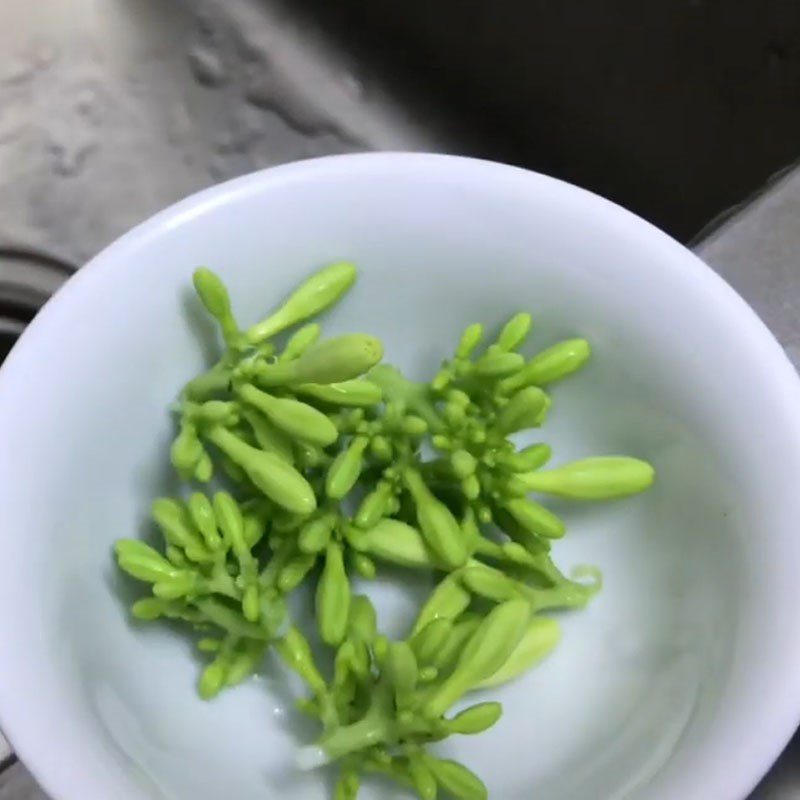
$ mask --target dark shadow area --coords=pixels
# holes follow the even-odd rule
[[[433,109],[469,133],[469,152],[534,168],[592,189],[628,207],[686,242],[721,211],[738,203],[762,186],[772,173],[797,159],[800,139],[800,4],[793,0],[672,0],[551,3],[544,0],[406,0],[402,4],[385,0],[301,0],[352,51],[356,51],[411,109]]]

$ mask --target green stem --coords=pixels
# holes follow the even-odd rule
[[[531,599],[532,612],[536,613],[542,610],[558,608],[584,608],[597,590],[597,586],[584,585],[570,580],[560,585],[546,589],[534,589],[526,586],[526,594]]]
[[[218,560],[213,569],[211,577],[207,579],[207,587],[210,592],[223,595],[235,600],[241,600],[241,593],[236,587],[234,580],[227,572],[224,565],[224,555],[222,560]]]
[[[278,576],[281,570],[288,562],[297,549],[297,544],[295,539],[291,536],[287,536],[278,549],[272,556],[262,571],[259,576],[259,583],[263,588],[274,587],[277,581]]]
[[[506,563],[513,563],[506,555],[503,551],[501,546],[489,540],[482,535],[477,538],[475,549],[475,554]]]
[[[198,376],[185,385],[181,396],[193,400],[201,400],[213,395],[224,392],[229,388],[231,377],[231,371],[228,365],[223,360],[206,372]]]
[[[258,625],[247,621],[236,611],[213,599],[197,599],[193,603],[199,611],[203,613],[208,621],[221,628],[233,636],[254,639],[261,641],[270,641],[272,637],[269,633]]]
[[[334,730],[320,741],[320,745],[332,760],[385,743],[389,740],[390,730],[389,720],[383,712],[373,707],[364,718],[357,722]]]
[[[401,402],[409,409],[426,421],[431,434],[440,433],[445,430],[445,426],[428,394],[428,386],[410,381],[406,378],[395,368],[388,365],[380,365],[369,373],[368,378],[383,390],[385,402],[396,400]]]
[[[418,505],[428,501],[433,497],[419,472],[415,467],[407,466],[401,473],[405,484],[414,501]]]

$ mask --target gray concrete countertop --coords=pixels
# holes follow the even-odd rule
[[[17,762],[12,764],[0,774],[0,799],[5,800],[48,800],[48,796],[40,789],[27,770],[21,763]]]
[[[697,246],[696,252],[734,287],[754,308],[784,347],[796,367],[800,370],[800,169],[795,169],[777,180],[729,221]],[[798,734],[771,771],[755,791],[749,800],[800,800],[800,734]]]
[[[753,307],[767,324],[786,350],[796,367],[800,368],[800,167],[778,178],[747,206],[696,247],[696,252],[734,287]]]
[[[60,0],[8,0],[0,6],[0,208],[0,288],[11,282],[29,280],[16,265],[33,253],[77,267],[115,237],[160,208],[206,185],[261,167],[308,156],[368,149],[460,150],[459,143],[444,120],[398,104],[388,87],[377,84],[363,67],[329,45],[323,31],[295,19],[281,0],[207,0],[164,2],[160,0],[72,0],[67,6]],[[787,174],[697,246],[697,252],[754,306],[800,369],[800,170]],[[800,800],[800,739],[793,743],[750,800]],[[46,800],[23,765],[13,758],[0,734],[0,800]]]

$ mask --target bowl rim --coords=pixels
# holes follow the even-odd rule
[[[477,181],[528,181],[532,192],[548,189],[566,192],[598,216],[638,231],[650,247],[672,249],[670,268],[682,272],[680,278],[715,295],[716,302],[724,305],[738,326],[747,326],[753,350],[768,367],[774,391],[788,392],[800,401],[800,377],[777,341],[753,310],[719,275],[681,244],[639,216],[598,195],[564,181],[529,170],[487,160],[459,156],[409,152],[370,152],[314,158],[271,167],[229,180],[194,193],[150,217],[108,245],[75,274],[44,306],[12,349],[0,371],[0,441],[6,426],[13,425],[13,408],[5,401],[6,389],[24,378],[29,355],[52,336],[62,309],[80,301],[84,291],[115,267],[115,261],[163,233],[227,203],[282,184],[334,175],[346,177],[354,171],[380,171],[387,168],[418,169],[469,174]],[[80,764],[81,749],[79,741],[65,742],[47,734],[47,709],[36,709],[36,671],[27,669],[23,660],[13,657],[13,635],[10,647],[0,647],[0,725],[20,759],[29,767],[37,781],[54,800],[81,800],[92,795],[92,780],[70,764]],[[800,717],[800,615],[796,631],[786,639],[798,643],[776,667],[775,682],[783,691],[768,694],[751,721],[747,755],[724,763],[705,763],[696,781],[708,797],[746,796],[764,775],[796,730]],[[14,604],[10,600],[23,577],[14,575],[0,563],[0,635],[13,631]],[[786,437],[795,441],[800,453],[800,410],[796,417],[780,421],[787,426]],[[0,474],[4,473],[4,454],[0,450]]]

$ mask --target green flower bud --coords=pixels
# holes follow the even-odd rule
[[[467,418],[467,408],[458,403],[448,401],[444,406],[442,412],[444,418],[451,430],[457,431],[462,429]]]
[[[391,461],[393,457],[393,449],[391,443],[385,436],[379,434],[372,437],[370,441],[370,451],[374,458],[382,462],[387,463]]]
[[[323,447],[330,445],[338,439],[338,430],[326,415],[309,405],[290,398],[278,398],[261,391],[249,384],[244,384],[237,389],[241,399],[267,416],[271,423],[292,437]]]
[[[377,619],[375,609],[368,597],[364,595],[354,595],[351,601],[348,625],[349,634],[357,637],[366,644],[372,644],[377,634]]]
[[[419,679],[420,683],[430,683],[436,680],[439,676],[439,670],[434,666],[427,666],[422,668],[421,667]]]
[[[523,529],[532,534],[549,538],[560,538],[564,535],[566,528],[562,520],[543,506],[529,499],[523,498],[514,498],[504,502],[503,507],[519,524]],[[531,473],[537,475],[541,473]]]
[[[383,519],[374,526],[365,532],[361,545],[363,550],[383,560],[406,567],[432,568],[434,563],[423,538],[418,530],[398,520],[390,519]]]
[[[451,672],[466,644],[481,624],[483,618],[476,614],[468,613],[459,618],[454,624],[450,633],[443,643],[436,656],[433,664],[441,675]]]
[[[500,433],[506,435],[529,428],[535,427],[539,425],[543,415],[547,410],[550,404],[550,400],[544,391],[537,387],[531,386],[517,392],[499,412],[495,426]]]
[[[373,647],[375,658],[378,664],[382,664],[388,651],[388,639],[380,634],[374,638]]]
[[[432,443],[435,448],[443,452],[448,452],[452,450],[453,446],[452,439],[445,435],[441,434],[437,434],[432,437]]]
[[[419,613],[416,620],[411,635],[418,633],[432,621],[439,618],[455,619],[466,609],[471,600],[471,596],[461,585],[456,576],[450,574],[440,582],[431,594]]]
[[[591,352],[590,344],[585,339],[573,339],[561,342],[538,354],[517,373],[501,382],[498,388],[505,393],[510,393],[527,386],[544,386],[562,379],[581,368],[589,359]]]
[[[260,514],[248,512],[243,517],[243,533],[246,545],[252,550],[261,540],[266,532],[266,521]]]
[[[213,272],[205,268],[198,268],[193,275],[193,281],[194,287],[202,303],[211,316],[215,318],[220,325],[226,343],[230,345],[238,340],[239,333],[238,326],[233,316],[228,292],[220,278]]]
[[[306,395],[333,405],[351,407],[370,407],[382,402],[382,391],[378,386],[366,379],[355,379],[339,382],[334,382],[326,384],[308,383],[299,384],[293,387],[296,393]]]
[[[363,642],[352,638],[346,640],[351,647],[350,665],[353,675],[362,683],[372,679],[372,673],[371,669],[372,663],[371,654],[368,645]]]
[[[348,545],[354,550],[359,551],[363,549],[363,543],[365,534],[364,530],[352,524],[346,520],[340,520],[338,527],[339,531]]]
[[[460,574],[461,583],[472,593],[495,602],[503,602],[520,598],[521,594],[516,581],[508,577],[499,571],[483,565],[466,567]]]
[[[502,561],[506,560],[502,545],[479,535],[474,552],[474,553],[483,558]],[[466,529],[462,520],[462,529]],[[526,556],[530,557],[530,555],[526,553]]]
[[[403,475],[405,484],[413,498],[416,509],[417,522],[425,541],[444,566],[453,569],[462,566],[468,558],[467,548],[459,526],[449,509],[430,492],[418,472],[409,468]]]
[[[550,539],[534,532],[522,524],[510,513],[506,509],[496,505],[491,512],[496,525],[514,541],[523,547],[534,557],[548,553],[552,546]]]
[[[296,289],[276,312],[266,319],[250,328],[246,335],[249,342],[254,344],[270,338],[284,329],[315,315],[337,302],[352,285],[356,278],[356,268],[351,264],[342,262],[330,265],[314,274]]]
[[[325,694],[327,690],[326,684],[315,664],[308,641],[296,627],[291,626],[284,636],[276,642],[275,646],[279,654],[288,667],[298,674],[308,685],[314,694],[319,695]]]
[[[507,559],[513,563],[521,566],[532,567],[537,567],[538,563],[537,558],[527,551],[525,547],[516,542],[508,542],[501,545],[502,552]]]
[[[425,754],[424,759],[425,764],[434,776],[438,783],[456,800],[488,800],[488,790],[481,780],[467,768],[459,763],[451,760],[438,759]]]
[[[452,734],[471,735],[477,734],[489,729],[499,720],[502,714],[502,705],[497,702],[485,702],[470,707],[462,711],[454,717],[446,721],[447,731]]]
[[[244,521],[240,507],[229,493],[224,491],[215,493],[213,500],[213,512],[225,541],[243,564],[252,562],[252,557],[244,535]]]
[[[162,576],[153,584],[153,591],[154,595],[163,599],[176,599],[190,595],[197,591],[199,582],[199,577],[195,572],[173,570],[172,574]]]
[[[529,313],[518,313],[509,320],[503,328],[497,340],[496,345],[500,350],[507,351],[511,351],[517,349],[526,339],[532,327],[532,319]]]
[[[166,615],[169,608],[169,601],[154,597],[149,597],[138,600],[134,603],[131,608],[132,615],[137,619],[144,621],[151,621]]]
[[[481,484],[476,474],[471,474],[461,481],[461,487],[465,497],[470,500],[477,500],[481,493]]]
[[[181,569],[190,567],[190,563],[182,550],[174,545],[166,545],[165,554],[170,563]]]
[[[116,542],[114,548],[120,568],[136,579],[153,583],[163,580],[167,580],[183,573],[178,569],[159,553],[142,541],[129,539],[121,539]]]
[[[529,622],[530,615],[529,604],[522,600],[512,600],[501,604],[492,609],[468,641],[453,672],[437,689],[435,693],[428,701],[425,708],[426,716],[434,718],[440,716],[468,691],[493,674],[507,661],[521,639]]]
[[[260,595],[260,611],[259,615],[261,622],[269,638],[273,638],[284,628],[287,618],[287,607],[286,602],[281,595],[273,595],[271,591]]]
[[[461,406],[462,408],[466,409],[471,405],[472,401],[469,395],[462,390],[454,388],[448,391],[446,398],[449,403]]]
[[[321,333],[321,326],[316,323],[311,323],[300,328],[291,336],[279,358],[282,362],[298,358],[300,356],[316,343]]]
[[[402,429],[405,434],[414,437],[422,437],[428,430],[428,423],[421,417],[414,415],[406,415],[402,422]]]
[[[238,422],[239,416],[238,405],[232,401],[213,400],[209,400],[196,407],[192,416],[197,420],[205,424],[232,426]]]
[[[294,454],[291,440],[286,434],[271,423],[263,414],[251,409],[242,409],[242,415],[252,429],[258,446],[263,450],[274,454],[290,464],[294,464]]]
[[[307,522],[302,528],[298,538],[298,545],[300,550],[304,553],[311,554],[315,554],[320,552],[326,548],[331,536],[336,520],[336,515],[332,512],[328,512]]]
[[[542,443],[538,443],[525,448],[519,452],[499,455],[497,457],[497,461],[502,465],[507,467],[515,472],[526,472],[536,470],[545,465],[549,460],[552,454],[552,450],[550,446]]]
[[[653,484],[655,473],[653,467],[646,462],[634,458],[613,456],[588,458],[570,463],[555,469],[529,473],[520,476],[531,490],[573,499],[590,500],[600,500],[617,498],[642,492]]]
[[[559,624],[554,620],[546,617],[534,616],[520,641],[503,666],[494,673],[482,681],[476,688],[482,689],[495,687],[511,680],[526,672],[552,652],[561,639],[561,630]]]
[[[195,467],[194,476],[197,481],[202,483],[206,483],[210,481],[213,475],[213,465],[209,455],[204,451]]]
[[[201,674],[198,686],[198,693],[202,699],[209,700],[218,695],[224,686],[227,672],[227,659],[222,659],[218,658],[206,667]]]
[[[437,657],[452,631],[454,624],[452,618],[440,617],[430,622],[410,639],[410,644],[417,658],[419,664],[425,666],[432,665]]]
[[[466,450],[461,449],[453,452],[450,456],[450,463],[454,473],[459,479],[464,479],[474,474],[477,464],[476,459]]]
[[[353,568],[361,577],[367,580],[372,580],[376,577],[377,571],[375,563],[370,557],[358,552],[352,552],[350,557]]]
[[[283,508],[300,515],[308,515],[316,509],[316,500],[313,490],[304,477],[289,464],[273,454],[253,448],[228,431],[222,428],[215,428],[207,433],[210,440],[235,462],[244,469],[251,481],[270,499]]]
[[[316,562],[316,554],[307,554],[303,553],[293,558],[281,569],[278,579],[278,587],[283,593],[288,593],[294,590],[303,580],[311,570]]]
[[[393,496],[393,487],[387,481],[379,481],[375,489],[364,497],[356,513],[354,520],[357,526],[365,529],[373,527],[385,515],[389,502]]]
[[[483,537],[477,523],[475,515],[472,509],[468,507],[463,516],[461,522],[461,529],[470,553],[474,552],[481,542],[491,543]]]
[[[173,441],[170,452],[170,459],[177,472],[186,479],[192,476],[197,465],[204,453],[204,449],[198,437],[195,427],[187,422],[182,422],[178,436]]]
[[[204,494],[198,493],[193,493],[188,500],[187,507],[191,519],[195,526],[200,532],[209,550],[217,550],[223,544],[217,529],[217,524],[212,504]]]
[[[422,759],[418,757],[410,757],[408,765],[408,773],[413,785],[414,789],[421,800],[436,800],[438,792],[438,786],[435,778]]]
[[[336,500],[340,500],[348,494],[358,480],[363,467],[363,455],[369,443],[369,438],[362,436],[357,436],[352,441],[349,446],[338,455],[328,469],[325,487],[327,496]]]
[[[484,329],[480,323],[475,323],[466,328],[462,335],[456,351],[456,357],[463,359],[468,358],[478,345],[483,337]]]
[[[522,368],[525,363],[524,358],[519,353],[495,351],[489,351],[475,363],[475,371],[478,376],[495,379],[504,377],[513,374]]]
[[[320,466],[327,461],[326,454],[318,447],[306,442],[298,441],[294,443],[294,450],[298,466],[302,469],[314,469]]]
[[[482,427],[473,428],[473,429],[469,431],[469,440],[476,444],[481,444],[487,441],[487,433],[486,429]]]
[[[202,553],[205,552],[205,547],[199,535],[193,526],[183,506],[177,501],[166,498],[158,498],[152,505],[152,516],[167,542],[184,549],[191,548]]]
[[[364,334],[351,334],[324,341],[316,345],[294,360],[274,363],[260,362],[254,367],[253,376],[258,384],[265,387],[304,384],[330,384],[348,382],[364,374],[379,362],[383,355],[383,344],[375,337]]]
[[[321,637],[326,644],[337,647],[342,641],[346,633],[348,620],[351,592],[349,582],[345,571],[341,546],[335,542],[330,542],[327,547],[325,565],[317,587],[316,598],[316,620]]]
[[[405,642],[390,642],[385,660],[382,668],[382,672],[394,689],[396,704],[399,709],[406,707],[410,704],[411,697],[418,682],[419,670],[412,648]]]
[[[345,770],[339,776],[334,791],[334,800],[357,800],[360,787],[360,779],[356,772]]]

